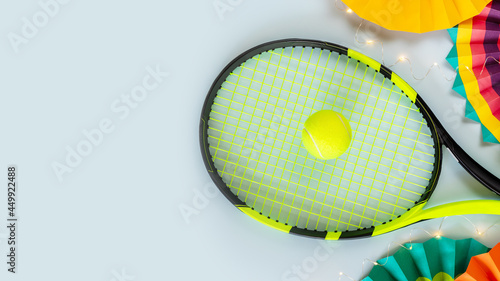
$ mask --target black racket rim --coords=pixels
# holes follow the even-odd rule
[[[208,135],[208,121],[213,102],[222,84],[230,73],[244,62],[258,54],[272,49],[296,46],[318,48],[327,50],[350,57],[348,54],[349,48],[336,44],[322,41],[292,38],[267,42],[254,47],[242,53],[225,66],[225,68],[221,71],[212,84],[204,102],[201,114],[199,129],[200,145],[203,161],[208,172],[211,178],[218,188],[231,203],[236,206],[246,206],[245,202],[239,199],[227,186],[219,175],[215,167],[212,157],[209,150]],[[422,115],[430,129],[431,135],[434,142],[435,158],[434,169],[432,172],[427,188],[415,205],[425,204],[435,189],[438,181],[439,175],[441,171],[442,157],[442,144],[446,144],[454,154],[458,147],[460,157],[457,157],[460,164],[464,165],[464,162],[474,161],[455,143],[420,96],[417,94],[413,102],[419,108]],[[371,236],[376,226],[366,227],[355,230],[348,230],[341,233],[340,238],[350,238]],[[311,230],[299,228],[295,226],[291,228],[290,233],[312,237],[325,238],[329,232],[325,231]],[[393,72],[388,68],[382,65],[379,70],[372,68],[379,72],[387,78],[392,81]],[[474,162],[473,167],[478,166],[482,169],[476,170],[477,176],[464,166],[473,176],[482,178],[488,171],[484,169]],[[500,195],[500,183],[497,185],[490,183],[487,187]],[[471,159],[464,160],[461,156],[462,154]],[[498,180],[494,175],[488,174],[493,177],[492,181]],[[414,90],[408,85],[408,89]],[[450,146],[450,140],[454,142]]]

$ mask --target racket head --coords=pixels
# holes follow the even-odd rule
[[[441,147],[436,128],[433,121],[429,115],[427,110],[419,110],[425,106],[425,104],[411,87],[398,76],[389,69],[374,60],[355,51],[336,44],[312,40],[294,39],[285,39],[262,44],[246,51],[237,57],[226,66],[217,77],[211,87],[204,103],[201,116],[200,127],[200,144],[204,162],[208,172],[214,182],[227,199],[242,211],[257,220],[267,225],[285,232],[309,236],[330,239],[347,238],[371,235],[377,226],[389,223],[393,220],[399,217],[407,211],[417,205],[425,204],[435,187],[440,172],[441,160]],[[323,51],[329,56],[327,60],[337,60],[337,65],[333,68],[331,76],[337,75],[338,62],[341,61],[346,64],[356,62],[355,68],[360,68],[362,72],[374,76],[369,79],[380,80],[385,84],[377,85],[380,89],[391,88],[389,95],[396,93],[400,94],[400,99],[404,101],[404,107],[413,107],[408,111],[412,114],[419,113],[417,119],[421,118],[420,122],[424,128],[425,140],[425,153],[433,159],[428,160],[425,169],[426,176],[423,180],[418,192],[409,197],[411,199],[404,198],[407,202],[402,206],[397,206],[397,211],[389,211],[382,220],[377,217],[365,217],[366,212],[372,212],[373,208],[348,199],[345,196],[339,199],[338,195],[339,190],[345,193],[351,192],[348,187],[347,190],[339,184],[337,185],[333,182],[326,181],[327,185],[326,190],[320,190],[324,188],[321,184],[326,182],[321,179],[325,174],[334,174],[337,166],[330,164],[320,165],[323,169],[319,179],[320,185],[314,183],[313,194],[314,199],[306,195],[309,189],[305,183],[306,194],[293,195],[302,199],[302,207],[298,210],[298,214],[292,215],[293,220],[285,219],[284,220],[280,210],[279,215],[272,211],[277,201],[270,200],[272,205],[271,210],[266,210],[265,206],[268,199],[260,194],[261,189],[257,187],[256,191],[249,191],[245,193],[245,190],[234,188],[234,179],[239,179],[239,185],[245,178],[245,173],[247,173],[244,162],[248,163],[253,160],[251,156],[245,155],[243,163],[237,161],[242,157],[241,152],[234,158],[229,149],[218,150],[217,145],[208,141],[214,138],[213,133],[214,126],[220,131],[219,134],[224,134],[224,123],[221,128],[209,123],[219,122],[214,116],[214,107],[219,106],[217,100],[225,84],[232,83],[235,88],[241,86],[236,82],[227,80],[237,71],[241,71],[245,70],[245,64],[257,57],[257,61],[265,54],[272,56],[276,49],[280,52],[289,52],[291,47],[295,51],[298,47],[302,52],[306,51],[312,53],[316,50]],[[327,222],[325,227],[323,208],[325,208],[332,213],[337,210],[332,206],[328,210],[327,198],[331,193],[336,193],[333,200],[334,206],[339,201],[345,205],[346,201],[351,209],[347,212],[340,210],[340,214],[333,220],[337,222],[337,226],[332,226]],[[296,153],[305,162],[300,165],[303,171],[313,165],[314,167],[308,170],[309,175],[309,181],[314,180],[314,171],[317,164],[317,159],[309,159],[312,157],[302,150],[296,142],[297,138],[296,132],[295,137],[291,145],[300,151]],[[371,193],[370,185],[363,182],[366,171],[378,173],[378,170],[366,169],[361,175],[362,179],[358,181],[362,184],[358,184],[355,188],[358,196],[363,197],[366,192]],[[275,199],[281,196],[286,201],[286,193],[290,186],[284,188],[284,195],[279,195],[282,187],[271,187],[271,188],[264,191],[268,194],[271,192]],[[247,139],[240,140],[236,146],[239,146],[240,150],[244,150],[245,146],[251,146],[250,150],[247,154],[259,149],[255,149],[255,143],[259,143],[254,135],[250,145],[244,143]],[[364,223],[359,223],[359,217],[356,223],[345,222],[341,221],[342,213],[352,216],[361,217],[361,221],[366,220]],[[285,116],[287,111],[286,105],[280,106],[275,104],[275,108],[281,106],[284,110],[273,114],[267,117],[268,124],[273,122],[273,118],[278,115]],[[316,199],[319,193],[321,198],[327,207],[321,207],[319,211],[315,210],[314,203],[308,202]],[[330,93],[338,96],[342,89],[346,90],[349,86],[344,88],[340,83],[337,87],[326,89],[327,95]],[[301,131],[301,124],[294,119],[286,120],[277,118],[274,123],[295,122],[295,131]],[[254,76],[248,80],[252,83],[260,83],[266,85],[266,72],[263,78],[257,78]],[[221,159],[217,153],[224,150],[227,152],[222,158],[227,157],[226,160],[232,157],[235,159],[222,163],[218,163]],[[224,170],[227,163],[233,165],[233,175],[227,178],[228,172]],[[265,166],[261,166],[257,165],[251,169],[253,176],[260,171],[265,170]],[[294,93],[294,89],[290,88],[289,90],[284,90],[284,94],[301,96],[301,92]],[[287,161],[279,163],[274,163],[273,169],[280,169],[280,163],[286,166],[281,170],[287,170]],[[283,90],[283,86],[277,92],[278,101],[287,99],[280,95]],[[299,208],[294,205],[294,199],[292,203],[284,203],[286,209],[287,205],[292,210]],[[246,84],[247,89],[243,91],[243,95],[255,90],[250,86]],[[263,197],[264,202],[256,203],[259,199],[246,200],[250,197]],[[227,123],[231,130],[238,130],[238,124],[234,124]],[[378,195],[380,200],[378,204],[385,204],[384,194]],[[281,67],[287,71],[291,68],[289,64],[284,68],[281,64],[276,67],[278,72]],[[316,63],[311,61],[311,57],[307,60],[302,60],[308,65],[313,65]],[[341,171],[345,173],[351,168],[356,169],[357,166],[346,168],[346,165]],[[363,124],[360,119],[353,125],[357,128]],[[356,80],[356,73],[352,73],[350,88],[354,80]],[[293,177],[293,173],[302,174],[293,169],[287,176]],[[260,139],[260,147],[266,147],[265,140]],[[255,66],[253,74],[263,74]],[[348,158],[344,163],[353,163],[358,164],[358,160],[349,161]],[[245,105],[245,100],[240,100],[234,104]],[[251,186],[255,181],[251,177],[247,183]],[[354,211],[360,204],[364,209],[360,211]],[[303,210],[304,203],[311,211],[307,212]],[[242,136],[233,132],[233,139]],[[258,185],[262,186],[265,177],[264,175]],[[230,111],[232,102],[230,99],[227,110]],[[242,112],[236,113],[242,115],[246,114],[244,109],[240,108]],[[381,136],[373,138],[369,141],[377,141]],[[281,143],[281,151],[286,150],[285,146]],[[323,66],[325,74],[329,66]],[[221,143],[221,138],[215,137],[217,142]],[[268,62],[269,66],[274,64],[271,59]],[[277,128],[275,133],[279,134],[281,128]],[[345,71],[341,76],[350,76]],[[356,152],[360,154],[363,149],[359,148]],[[355,173],[359,176],[354,170],[350,177],[353,178]],[[362,145],[363,143],[354,138],[354,142],[358,142]],[[296,59],[289,55],[289,61]],[[364,133],[364,139],[371,134]],[[280,88],[271,85],[270,89]],[[406,192],[406,189],[400,189],[399,192]],[[383,189],[388,188],[387,183],[385,183]],[[261,116],[260,124],[262,124],[262,120],[266,119]],[[404,126],[399,126],[401,130],[405,130]],[[257,162],[259,162],[260,156],[256,156]],[[381,184],[375,178],[375,184]],[[287,81],[286,74],[282,80]],[[285,181],[289,186],[291,180]],[[266,97],[273,96],[269,92]],[[319,108],[311,108],[311,112]],[[302,184],[296,181],[293,183],[300,185]],[[272,185],[273,179],[271,179],[269,185]],[[388,139],[393,133],[389,132]],[[365,201],[371,200],[368,196]],[[336,84],[333,81],[330,86]],[[239,90],[233,90],[234,94]],[[365,223],[371,219],[371,223]],[[372,149],[377,146],[373,144]],[[305,72],[303,76],[308,76]],[[259,90],[256,91],[258,97]],[[259,134],[258,129],[255,133]],[[339,110],[339,107],[333,109]],[[295,192],[300,189],[296,188]],[[274,74],[274,78],[278,77]],[[295,105],[299,104],[295,101]],[[386,120],[382,122],[388,123]],[[232,147],[231,143],[228,147]],[[393,167],[385,167],[390,169]],[[300,56],[299,60],[303,59]],[[386,102],[390,104],[393,102]],[[300,115],[307,115],[307,113]],[[252,124],[246,120],[247,123]],[[365,130],[368,132],[369,128]],[[284,206],[277,206],[283,208]],[[312,223],[309,224],[310,219]]]

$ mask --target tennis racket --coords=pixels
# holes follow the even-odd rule
[[[202,110],[200,126],[200,143],[204,162],[211,177],[222,193],[238,208],[251,217],[269,226],[285,232],[334,240],[341,238],[379,235],[423,220],[453,215],[472,214],[500,214],[500,200],[472,200],[445,204],[429,208],[424,208],[436,186],[441,170],[443,144],[450,150],[457,160],[473,177],[495,193],[500,194],[500,180],[477,163],[451,138],[419,95],[402,79],[386,67],[359,52],[334,44],[316,41],[292,39],[269,42],[251,49],[231,61],[215,80],[207,96]],[[309,154],[301,143],[301,134],[305,120],[313,113],[325,108],[342,113],[349,121],[352,129],[352,139],[349,149],[341,156],[332,160],[320,160]]]

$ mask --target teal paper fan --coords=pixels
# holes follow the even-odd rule
[[[423,243],[407,243],[391,256],[378,260],[377,263],[370,272],[368,276],[363,279],[363,281],[441,281],[449,281],[462,274],[466,271],[470,260],[474,256],[488,252],[490,249],[477,241],[472,239],[455,240],[444,237],[435,237]]]

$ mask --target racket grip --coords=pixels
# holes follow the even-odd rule
[[[445,217],[450,216],[462,215],[481,214],[500,215],[500,200],[466,200],[468,201],[463,201],[432,207],[428,209],[423,209],[426,204],[424,202],[415,206],[399,217],[388,223],[375,227],[372,236],[374,236],[390,232],[410,225],[419,222],[430,219]]]

